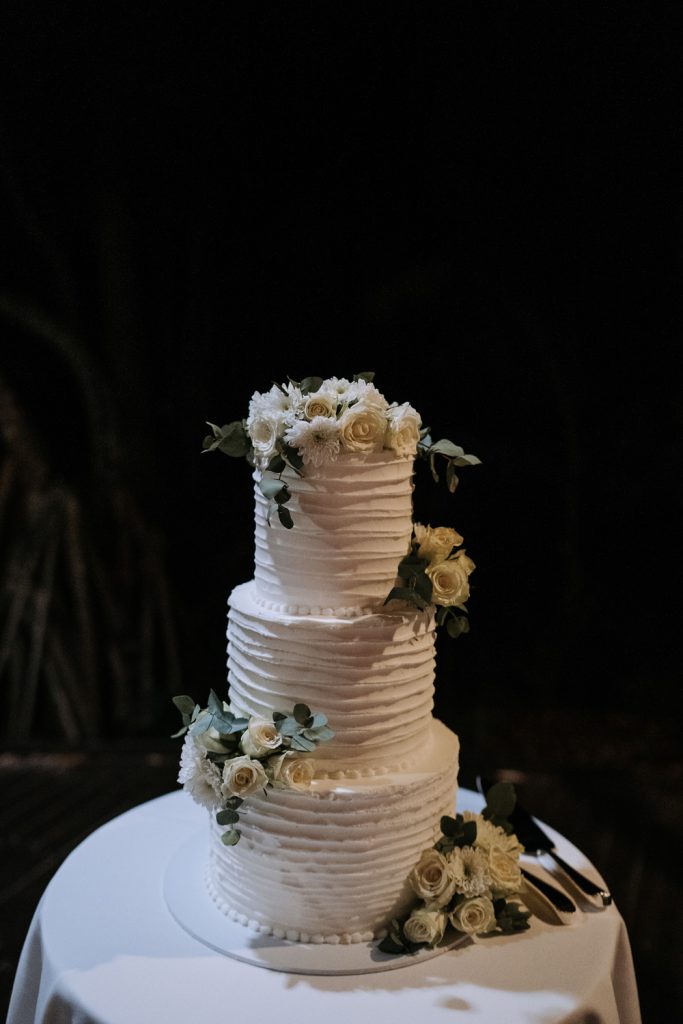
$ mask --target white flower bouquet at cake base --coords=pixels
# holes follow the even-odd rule
[[[454,817],[444,816],[441,820],[441,835],[434,846],[424,851],[408,877],[417,901],[406,918],[394,920],[379,947],[383,952],[394,954],[411,953],[425,947],[436,947],[442,940],[449,925],[457,932],[473,937],[515,933],[528,929],[530,913],[521,901],[523,879],[518,860],[523,850],[506,817],[515,805],[514,788],[508,783],[497,783],[486,793],[486,807],[478,814],[467,811]]]

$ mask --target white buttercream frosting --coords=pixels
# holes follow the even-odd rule
[[[336,736],[315,751],[320,773],[371,774],[410,765],[421,752],[432,721],[434,682],[434,615],[401,605],[351,619],[279,613],[259,604],[254,582],[238,586],[231,594],[228,621],[228,678],[231,709],[240,715],[269,716],[274,709],[289,712],[296,701],[325,713]]]
[[[392,918],[403,913],[415,897],[406,879],[423,850],[431,847],[438,836],[441,815],[454,813],[457,781],[458,743],[456,736],[441,723],[433,719],[419,768],[380,779],[360,779],[337,784],[329,780],[316,780],[308,792],[278,790],[266,796],[255,794],[240,807],[241,841],[229,848],[219,840],[223,829],[212,821],[208,884],[215,901],[231,917],[258,930],[301,941],[346,942],[366,940],[382,933]]]
[[[362,608],[381,605],[394,583],[399,562],[408,553],[412,530],[413,458],[386,451],[362,455],[344,454],[334,462],[318,466],[307,465],[303,476],[298,476],[288,469],[282,475],[292,494],[287,506],[295,526],[288,530],[280,524],[272,502],[265,498],[258,485],[262,472],[255,469],[255,578],[259,594],[264,600],[297,606],[302,614],[309,609],[333,611],[338,608]]]
[[[231,709],[241,716],[271,717],[273,710],[289,713],[298,701],[326,715],[335,737],[317,746],[315,776],[307,790],[277,789],[250,794],[239,809],[240,842],[230,847],[220,842],[223,829],[212,819],[207,884],[216,904],[234,919],[263,933],[305,942],[360,942],[382,935],[392,918],[404,913],[415,897],[406,880],[421,854],[437,840],[442,815],[455,813],[459,748],[456,734],[434,719],[435,615],[401,602],[383,603],[396,582],[399,563],[409,550],[412,531],[413,457],[386,450],[367,454],[344,454],[322,465],[306,464],[301,478],[288,469],[281,475],[292,495],[287,503],[294,525],[289,531],[279,521],[274,505],[257,486],[263,471],[255,469],[255,579],[233,589],[228,602],[228,689]]]

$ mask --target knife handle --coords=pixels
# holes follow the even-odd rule
[[[553,849],[542,852],[547,852],[554,860],[567,876],[586,894],[592,896],[600,897],[603,906],[607,906],[611,904],[612,898],[609,892],[593,882],[580,873],[568,863]]]

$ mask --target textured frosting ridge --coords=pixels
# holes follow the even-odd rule
[[[297,700],[325,713],[336,737],[318,748],[314,759],[324,773],[343,771],[344,775],[371,774],[411,764],[422,750],[432,722],[435,656],[433,614],[414,610],[394,610],[348,619],[286,615],[259,605],[254,582],[236,586],[229,599],[228,632],[228,678],[231,709],[241,715],[269,716],[273,709],[288,712]]]
[[[354,942],[379,936],[392,918],[403,913],[414,897],[406,881],[422,850],[431,846],[437,837],[441,815],[454,813],[457,781],[458,738],[440,722],[433,720],[420,768],[408,773],[397,773],[380,780],[357,780],[341,785],[325,781],[315,782],[310,791],[279,790],[267,797],[253,796],[241,807],[241,840],[235,847],[224,847],[219,837],[223,830],[212,821],[208,883],[215,902],[235,919],[256,929],[300,941],[323,942]]]
[[[408,551],[412,529],[413,457],[400,457],[389,450],[363,455],[344,454],[336,461],[317,467],[307,465],[303,477],[298,477],[288,468],[283,474],[292,494],[288,507],[295,524],[292,530],[283,529],[272,512],[272,505],[257,486],[262,472],[255,469],[255,578],[260,596],[272,602],[297,605],[301,614],[306,609],[362,608],[382,603],[394,583],[399,562]]]

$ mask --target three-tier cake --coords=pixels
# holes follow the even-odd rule
[[[255,578],[232,589],[228,612],[228,701],[204,709],[182,706],[187,732],[179,778],[196,799],[211,808],[211,839],[207,883],[215,902],[227,915],[263,932],[303,942],[359,942],[382,936],[391,920],[404,915],[414,897],[407,878],[423,851],[434,844],[442,816],[455,813],[459,739],[433,715],[436,627],[451,615],[450,627],[463,620],[472,564],[456,531],[413,523],[413,472],[416,455],[443,456],[451,484],[454,466],[478,461],[447,441],[434,446],[412,406],[389,403],[365,374],[351,380],[312,378],[253,395],[247,419],[220,428],[214,425],[204,447],[247,456],[253,468],[255,499]]]

